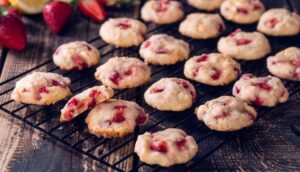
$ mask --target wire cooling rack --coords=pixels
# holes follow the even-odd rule
[[[18,104],[9,98],[16,82],[24,76],[34,71],[42,71],[55,72],[71,78],[72,82],[72,91],[76,94],[89,87],[100,84],[94,79],[93,74],[96,68],[88,69],[82,72],[75,71],[69,72],[62,71],[53,64],[52,60],[48,60],[31,69],[10,78],[0,83],[1,90],[0,97],[2,101],[0,105],[0,109],[5,112],[34,128],[39,130],[65,145],[71,149],[79,152],[117,171],[137,171],[141,169],[152,171],[158,171],[162,167],[150,165],[140,162],[138,158],[133,151],[133,146],[138,135],[148,131],[157,131],[163,129],[172,127],[181,128],[196,139],[200,150],[194,159],[187,164],[181,165],[177,165],[165,170],[180,171],[189,169],[217,150],[224,144],[244,131],[244,130],[228,133],[220,133],[209,130],[203,123],[199,122],[194,114],[195,107],[211,99],[224,95],[230,95],[232,86],[214,87],[208,86],[191,81],[197,90],[197,100],[192,108],[183,112],[161,112],[152,108],[145,103],[143,99],[143,93],[154,82],[163,77],[177,77],[184,78],[183,73],[183,62],[170,66],[151,66],[152,72],[152,77],[150,82],[142,86],[135,89],[128,89],[116,92],[115,98],[120,98],[128,100],[135,101],[145,109],[150,115],[150,119],[147,125],[137,128],[134,133],[121,139],[110,139],[98,138],[88,133],[84,119],[87,113],[68,123],[59,123],[60,110],[66,102],[66,100],[51,106],[38,106]],[[159,26],[152,24],[148,24],[149,32],[147,37],[157,33],[167,33],[177,38],[182,39],[189,43],[191,47],[191,56],[205,53],[216,52],[217,39],[203,40],[195,40],[181,36],[178,32],[178,24],[174,24],[166,26]],[[138,52],[138,47],[127,49],[116,48],[106,44],[102,41],[99,36],[87,41],[99,49],[101,53],[101,64],[114,55],[139,57]],[[243,73],[252,73],[259,76],[264,76],[269,74],[266,68],[265,59],[250,62],[240,61]],[[289,46],[299,46],[299,36],[288,38],[269,38],[273,50],[271,55]],[[226,21],[226,35],[238,28],[248,31],[255,31],[255,25],[240,26]],[[299,82],[283,81],[289,91],[292,96],[300,91]],[[273,109],[263,108],[257,108],[258,114],[258,120]],[[265,0],[264,3],[269,8],[277,4],[270,1]],[[195,10],[189,7],[184,3],[186,13],[194,12]]]

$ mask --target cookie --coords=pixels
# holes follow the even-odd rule
[[[229,96],[222,96],[218,98],[211,100],[207,102],[203,105],[201,105],[197,108],[195,112],[199,120],[204,122],[206,126],[213,130],[220,131],[233,131],[241,129],[247,127],[251,126],[254,122],[256,118],[257,114],[255,109],[247,104],[247,103],[237,98]]]
[[[95,78],[100,81],[103,84],[111,87],[117,89],[133,88],[139,86],[143,84],[149,80],[151,76],[151,71],[150,69],[145,63],[138,59],[133,57],[113,57],[115,58],[110,58],[106,63],[98,67],[95,73]]]
[[[135,146],[134,150],[137,154],[142,162],[153,165],[156,164],[164,167],[168,167],[173,165],[186,163],[192,159],[196,155],[198,151],[198,146],[196,142],[193,137],[188,135],[183,131],[179,129],[173,128],[169,128],[164,130],[153,133],[147,132],[143,134],[138,136]]]
[[[140,22],[139,20],[127,18],[111,18],[102,24],[99,34],[104,41],[117,47],[123,47],[125,48],[139,45],[144,41],[144,37],[147,33],[147,28],[144,23]]]
[[[148,22],[152,22],[158,24],[169,24],[174,23],[180,20],[184,15],[184,14],[181,3],[177,1],[161,0],[150,0],[145,3],[141,10],[141,17],[144,21]]]
[[[205,39],[214,38],[220,35],[225,29],[225,25],[222,19],[219,14],[214,14],[196,13],[192,13],[187,16],[185,20],[181,23],[179,27],[179,31],[182,35],[196,39]]]
[[[175,39],[174,37],[164,34],[158,34],[152,36],[142,44],[139,52],[141,57],[144,58],[145,62],[148,63],[160,65],[169,65],[174,64],[180,61],[186,60],[188,58],[190,51],[189,45],[185,42],[181,40]]]
[[[194,86],[189,82],[183,79],[177,78],[162,78],[147,89],[144,95],[145,100],[148,105],[152,106],[152,107],[162,111],[182,111],[187,109],[191,107],[196,98],[196,94]]]
[[[188,4],[200,10],[204,10],[211,11],[218,9],[219,9],[224,0],[187,0]]]
[[[267,58],[267,67],[269,71],[269,72],[278,77],[285,79],[297,81],[300,81],[300,49],[296,47],[290,47],[278,53],[274,56],[271,56]]]
[[[257,22],[265,10],[265,8],[263,4],[260,0],[227,0],[223,2],[220,8],[221,15],[225,17],[226,19],[236,23],[243,24],[251,24]]]
[[[278,8],[276,9],[271,9],[265,12],[261,17],[258,24],[257,29],[259,31],[265,34],[272,36],[289,36],[296,35],[299,33],[300,29],[300,17],[298,14],[294,13],[291,12],[286,9],[282,8]]]
[[[11,95],[11,99],[12,99],[19,103],[31,104],[40,105],[48,105],[53,104],[71,95],[72,94],[70,88],[71,80],[68,78],[55,73],[45,72],[35,72],[26,76],[17,82],[15,87]]]
[[[96,105],[109,99],[113,97],[114,93],[113,89],[109,87],[105,86],[95,86],[93,87],[88,89],[80,93],[73,97],[69,100],[61,111],[60,121],[63,122],[71,121],[73,119],[89,109],[93,108]]]
[[[110,138],[117,137],[123,137],[133,132],[136,126],[137,125],[141,125],[146,124],[148,120],[148,116],[143,109],[139,105],[134,102],[127,101],[121,100],[116,100],[112,99],[101,103],[95,106],[90,112],[85,120],[86,124],[88,125],[88,129],[90,133],[98,137]]]
[[[271,107],[275,106],[279,103],[281,103],[286,102],[289,96],[289,94],[287,90],[281,81],[281,80],[276,77],[269,76],[263,77],[256,77],[251,74],[245,74],[234,84],[233,91],[233,95],[238,98],[243,100],[248,103],[251,104],[258,106],[264,106]]]
[[[58,47],[53,55],[53,60],[55,65],[59,66],[62,70],[81,70],[85,68],[88,68],[95,65],[99,63],[100,59],[100,54],[98,50],[94,47],[86,42],[82,41],[74,41],[76,42],[72,42],[64,44]]]
[[[215,86],[219,86],[226,85],[238,78],[241,69],[239,63],[238,63],[230,57],[219,53],[212,53],[210,54],[203,54],[199,56],[195,56],[191,58],[185,63],[184,70],[184,75],[188,78],[204,84]]]
[[[237,30],[230,34],[229,36],[223,37],[218,41],[218,51],[224,54],[234,57],[235,59],[244,60],[255,60],[260,59],[264,57],[269,53],[271,52],[271,47],[267,38],[262,34],[258,32],[245,32],[240,29],[237,29]]]

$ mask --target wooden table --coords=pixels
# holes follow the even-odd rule
[[[192,167],[191,171],[217,170],[240,171],[300,171],[300,137],[295,134],[291,131],[291,125],[300,126],[300,93],[296,93],[287,103],[281,105],[273,110],[262,118],[252,127],[238,134],[227,142],[205,159]],[[61,144],[42,133],[22,123],[18,120],[1,111],[0,116],[0,171],[22,171],[26,172],[67,171],[102,171],[108,168],[93,160],[67,148]],[[26,25],[28,40],[28,46],[26,50],[21,52],[16,52],[5,49],[0,49],[1,59],[1,76],[0,81],[3,81],[35,66],[45,61],[45,59],[51,59],[54,49],[62,43],[75,40],[88,40],[98,35],[99,24],[91,22],[77,12],[73,17],[68,27],[67,26],[59,36],[52,34],[44,23],[41,16],[26,16],[22,18]],[[300,0],[294,0],[286,1],[284,0],[263,0],[267,8],[280,7],[285,7],[300,12]],[[111,13],[112,16],[137,16],[137,10],[131,10],[127,11]],[[283,43],[290,42],[283,46],[292,45],[300,47],[300,37],[298,36],[289,41],[288,37]],[[130,11],[136,11],[134,14]],[[121,53],[119,51],[114,54]]]

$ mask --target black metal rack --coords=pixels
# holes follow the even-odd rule
[[[75,71],[71,72],[65,72],[54,66],[52,60],[48,60],[33,68],[0,83],[3,91],[0,94],[1,103],[0,109],[34,128],[39,130],[65,145],[71,149],[79,152],[117,171],[137,171],[142,168],[154,171],[162,169],[158,166],[151,166],[139,161],[133,150],[133,146],[138,135],[147,131],[155,131],[166,128],[173,127],[181,128],[194,137],[199,145],[200,150],[195,158],[187,164],[183,165],[179,165],[169,168],[169,170],[181,171],[192,168],[198,162],[204,159],[223,145],[230,140],[243,132],[243,131],[228,133],[220,133],[209,130],[203,123],[199,122],[194,114],[195,107],[213,98],[223,95],[231,94],[232,85],[221,87],[212,87],[194,82],[192,82],[197,90],[197,100],[193,107],[184,112],[161,112],[150,107],[143,101],[143,93],[152,83],[163,77],[171,77],[171,76],[184,78],[182,70],[184,62],[179,63],[171,66],[151,66],[152,70],[152,77],[150,82],[136,89],[128,89],[116,92],[115,98],[123,98],[129,100],[135,101],[145,109],[150,115],[150,122],[145,126],[137,128],[134,133],[121,139],[110,139],[98,138],[88,133],[84,120],[87,113],[78,117],[70,123],[59,123],[60,110],[66,101],[61,102],[55,105],[42,107],[30,105],[18,104],[10,99],[10,94],[14,87],[15,82],[27,74],[34,71],[44,71],[55,72],[71,78],[72,82],[72,89],[75,94],[89,87],[99,84],[94,78],[93,74],[96,68],[88,69],[82,72]],[[153,34],[158,33],[166,33],[189,42],[191,49],[191,56],[203,53],[215,52],[217,39],[205,40],[196,40],[187,38],[180,35],[177,30],[178,24],[163,26],[157,26],[149,23],[149,30],[148,37]],[[138,57],[138,48],[125,49],[115,48],[102,42],[98,36],[88,41],[101,51],[101,64],[112,56],[116,55],[123,56],[131,56]],[[260,76],[269,74],[265,66],[265,59],[246,62],[241,60],[242,72],[246,73],[250,72]],[[289,46],[294,45],[300,40],[299,36],[290,38],[269,38],[273,49],[271,55]],[[227,21],[225,35],[240,27],[244,30],[255,31],[255,25],[243,26],[239,26]],[[300,91],[299,82],[284,81],[291,95],[292,96]],[[258,120],[273,109],[263,108],[257,108],[258,112]],[[120,157],[109,158],[113,154],[118,154]],[[187,6],[186,10],[190,12],[195,10]],[[129,163],[131,163],[132,169],[125,166]],[[272,2],[266,1],[270,8]]]

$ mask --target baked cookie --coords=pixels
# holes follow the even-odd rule
[[[300,81],[300,49],[296,47],[290,47],[278,53],[274,56],[271,56],[267,58],[267,67],[270,73],[284,79],[287,79],[296,81]]]
[[[11,95],[11,99],[12,99],[19,103],[31,104],[40,105],[48,105],[53,104],[71,95],[72,94],[70,88],[71,80],[68,78],[55,73],[45,72],[35,72],[26,76],[17,82],[15,87]]]
[[[129,134],[133,132],[136,126],[137,125],[141,125],[146,124],[148,120],[148,116],[143,109],[139,105],[134,102],[127,101],[121,100],[116,100],[112,99],[101,103],[95,106],[90,112],[85,120],[88,126],[88,129],[90,133],[99,137],[109,138],[118,137],[122,137]]]
[[[174,64],[180,61],[186,60],[188,58],[190,51],[189,44],[181,40],[175,39],[174,37],[166,35],[167,34],[158,34],[152,36],[142,44],[142,45],[139,52],[141,57],[144,58],[145,62],[148,63],[160,65],[169,65]]]
[[[240,60],[255,60],[260,59],[264,57],[269,53],[271,52],[271,47],[267,38],[262,34],[258,32],[244,32],[240,30],[242,29],[238,29],[232,33],[228,36],[220,38],[218,42],[218,51],[219,51],[224,54],[228,55]]]
[[[82,113],[89,109],[93,108],[96,105],[109,99],[113,97],[114,93],[113,89],[109,87],[105,86],[95,86],[93,87],[88,89],[73,97],[69,100],[61,111],[60,121],[63,122],[71,121],[73,119],[78,116]]]
[[[140,21],[135,19],[125,18],[114,18],[108,20],[102,24],[99,34],[104,41],[117,47],[123,47],[125,48],[139,45],[144,41],[144,37],[147,33],[147,28],[144,23]]]
[[[151,76],[151,72],[150,67],[148,67],[145,63],[138,59],[133,57],[113,57],[115,58],[110,58],[106,63],[98,67],[95,73],[95,78],[100,81],[105,85],[109,86],[116,89],[134,88],[143,84],[149,80]]]
[[[72,42],[64,44],[58,47],[53,55],[53,62],[63,70],[81,70],[85,68],[88,68],[99,63],[100,59],[100,54],[98,50],[94,47],[86,42],[82,41],[74,41],[76,42]]]
[[[245,74],[234,84],[233,91],[233,95],[238,98],[243,100],[248,103],[251,104],[259,106],[266,106],[271,107],[275,106],[279,103],[282,103],[287,101],[289,94],[287,90],[281,81],[281,80],[276,77],[269,76],[263,77],[256,77],[251,74]]]
[[[191,58],[185,63],[184,70],[184,75],[188,78],[204,84],[215,86],[227,85],[228,84],[234,80],[239,76],[241,68],[240,69],[240,64],[238,63],[230,57],[219,53],[212,53],[210,54],[203,54],[199,56],[195,56]]]
[[[220,8],[220,11],[222,15],[223,16],[228,20],[241,24],[250,24],[258,21],[261,16],[265,10],[265,8],[263,4],[260,0],[225,0],[222,4]]]
[[[187,109],[191,107],[196,98],[196,94],[194,86],[189,82],[183,79],[177,78],[162,78],[147,89],[144,95],[144,96],[146,103],[155,108],[162,111],[182,111]]]
[[[179,32],[183,35],[196,39],[205,39],[214,38],[220,35],[225,29],[225,25],[222,19],[219,14],[213,14],[197,13],[193,13],[188,15],[184,21],[180,24],[179,28]]]
[[[173,128],[169,128],[165,130],[153,133],[147,132],[143,134],[138,136],[135,146],[134,150],[139,157],[141,161],[151,165],[156,164],[164,167],[168,167],[177,164],[181,164],[185,163],[189,161],[197,154],[198,150],[198,146],[194,138],[188,135],[183,131],[179,129]]]
[[[289,36],[296,35],[299,33],[300,29],[300,17],[298,14],[294,13],[291,12],[286,9],[282,8],[278,8],[276,9],[271,9],[265,12],[261,17],[258,24],[257,29],[259,31],[265,34],[273,36]]]
[[[200,10],[205,10],[210,11],[214,10],[219,9],[224,0],[187,0],[188,4]]]
[[[144,21],[151,22],[158,24],[169,24],[174,23],[180,20],[184,15],[184,14],[181,3],[177,1],[161,0],[148,0],[144,5],[141,10],[141,17]]]
[[[257,115],[256,110],[245,102],[237,98],[229,96],[222,96],[218,98],[211,100],[207,102],[203,105],[201,105],[197,108],[195,112],[199,120],[204,122],[206,126],[213,130],[220,131],[233,131],[241,129],[252,125],[255,120]]]

